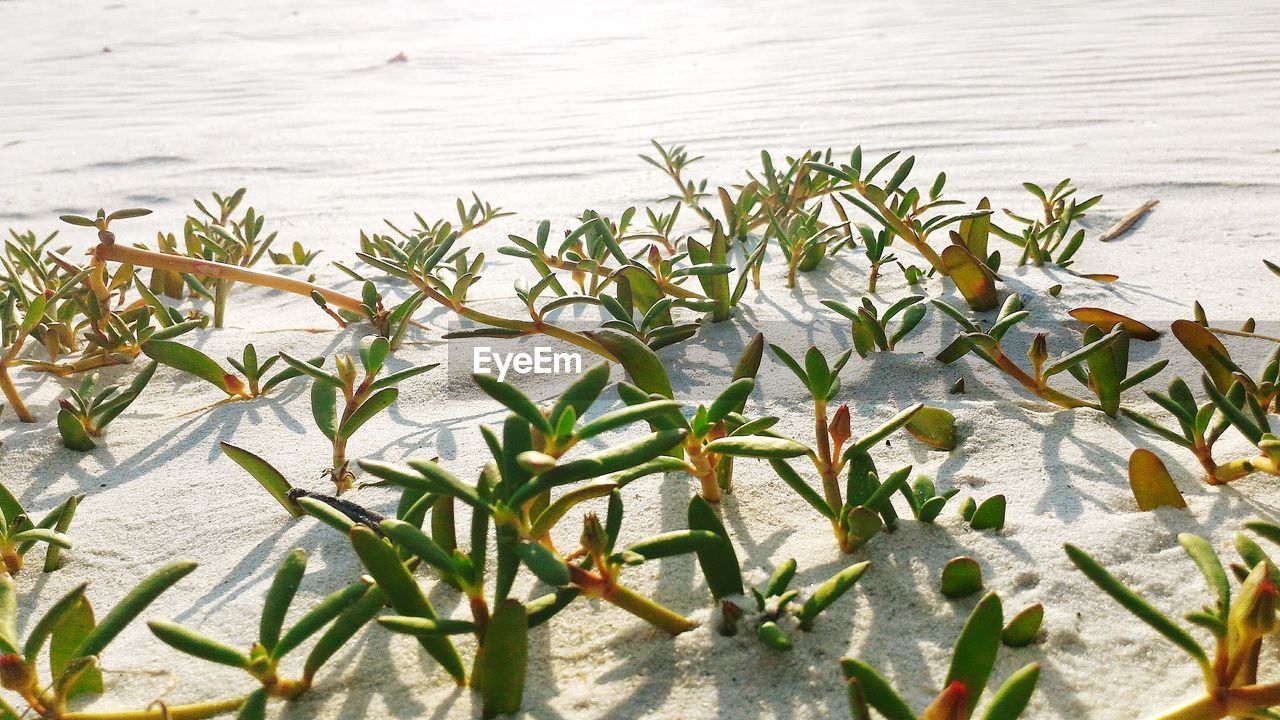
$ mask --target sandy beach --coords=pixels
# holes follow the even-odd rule
[[[544,218],[559,232],[588,207],[610,215],[666,197],[670,181],[637,158],[655,137],[706,156],[693,170],[716,186],[742,182],[765,148],[778,157],[814,148],[914,153],[921,179],[946,170],[949,196],[1028,208],[1023,180],[1051,185],[1068,176],[1084,196],[1104,194],[1083,224],[1090,235],[1072,270],[1121,276],[1107,285],[1052,268],[1017,267],[1006,243],[1002,293],[1018,292],[1033,315],[1008,336],[1014,349],[1046,331],[1053,355],[1080,346],[1069,308],[1103,306],[1165,330],[1199,301],[1214,324],[1234,328],[1250,316],[1274,335],[1280,281],[1261,262],[1280,259],[1272,213],[1280,199],[1280,57],[1273,44],[1280,25],[1269,3],[1203,3],[927,4],[652,3],[642,6],[311,2],[306,4],[0,1],[0,228],[54,232],[80,256],[94,233],[57,222],[58,214],[143,205],[155,214],[119,224],[120,243],[154,243],[157,232],[179,232],[196,199],[242,187],[281,239],[324,252],[312,266],[281,271],[359,295],[359,285],[329,263],[354,264],[360,230],[453,213],[455,198],[473,193],[513,213],[466,237],[490,262],[472,296],[494,312],[519,313],[511,285],[535,280],[526,264],[494,252],[510,233],[529,237]],[[715,631],[711,597],[690,555],[628,569],[628,583],[703,625],[674,639],[602,602],[578,602],[530,635],[530,671],[523,716],[534,718],[824,718],[849,713],[838,658],[852,654],[880,668],[915,708],[937,695],[956,635],[979,597],[948,601],[936,589],[945,562],[970,554],[1009,610],[1044,603],[1045,630],[1032,646],[1001,651],[996,678],[1037,661],[1043,674],[1027,718],[1146,717],[1199,693],[1198,667],[1094,587],[1063,555],[1063,542],[1078,544],[1173,618],[1212,599],[1175,539],[1180,531],[1204,535],[1226,558],[1245,519],[1280,520],[1277,479],[1262,475],[1211,488],[1191,455],[1137,427],[1093,411],[1066,411],[1034,398],[974,357],[946,366],[932,359],[955,336],[955,325],[934,311],[897,351],[851,360],[838,401],[850,404],[856,436],[916,401],[952,411],[962,440],[949,454],[897,435],[875,455],[882,469],[909,465],[962,497],[1008,496],[1008,523],[1001,533],[972,532],[949,505],[935,525],[907,521],[848,557],[835,546],[829,526],[759,461],[740,461],[721,512],[749,580],[761,584],[783,559],[798,559],[797,587],[808,589],[853,561],[870,560],[868,575],[785,654]],[[224,440],[264,455],[298,486],[325,491],[326,440],[313,428],[303,382],[261,400],[226,404],[216,388],[165,367],[90,454],[70,451],[58,442],[55,402],[79,381],[19,370],[15,378],[39,421],[31,426],[0,414],[0,481],[37,515],[82,492],[66,569],[42,575],[37,562],[17,577],[23,619],[86,579],[96,608],[105,609],[150,571],[179,558],[200,564],[142,616],[174,620],[246,649],[274,570],[289,549],[304,547],[312,558],[294,613],[363,572],[346,539],[310,518],[293,519],[218,448]],[[784,289],[782,259],[771,254],[738,316],[661,351],[678,397],[706,403],[729,382],[735,355],[755,332],[797,353],[813,344],[833,354],[851,345],[849,323],[818,302],[832,297],[852,304],[866,291],[866,260],[851,251]],[[502,422],[502,407],[465,380],[470,371],[441,336],[455,317],[428,303],[391,367],[440,362],[442,367],[402,383],[399,400],[352,439],[350,455],[391,461],[437,456],[461,477],[473,480],[488,452],[476,424]],[[477,701],[429,660],[414,640],[370,626],[339,654],[304,697],[272,706],[272,718],[479,718]],[[90,707],[101,710],[214,699],[253,689],[248,677],[177,654],[135,622],[102,658],[108,691]],[[238,354],[245,343],[304,357],[354,351],[367,328],[338,329],[307,299],[237,285],[225,327],[183,337],[216,359]],[[623,542],[685,527],[685,507],[697,483],[674,473],[627,485]],[[803,386],[767,352],[749,411],[781,418],[776,430],[806,438],[813,432]],[[1151,448],[1168,466],[1189,508],[1138,512],[1125,469],[1134,447]],[[1133,348],[1135,362],[1169,358],[1170,367],[1144,387],[1162,388],[1172,375],[1198,379],[1201,366],[1168,336]],[[419,578],[442,615],[466,617],[466,598],[423,574]],[[1092,238],[1150,198],[1161,203],[1125,236],[1105,244]],[[1275,349],[1269,341],[1227,339],[1234,359],[1251,370]],[[363,487],[349,497],[381,513],[394,514],[397,492]],[[886,303],[911,292],[896,268],[880,280],[877,298]],[[961,303],[953,285],[932,278],[922,293]],[[1125,402],[1164,418],[1156,404],[1131,389]],[[538,402],[553,398],[550,384],[518,382]],[[572,547],[581,526],[565,522],[556,541]],[[523,575],[517,597],[542,593]],[[1248,447],[1229,435],[1224,456]],[[623,406],[611,389],[599,410]],[[104,378],[129,378],[130,368],[110,368]]]

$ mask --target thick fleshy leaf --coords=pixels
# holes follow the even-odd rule
[[[1039,679],[1040,666],[1034,663],[1026,666],[1013,674],[995,692],[983,715],[981,720],[1010,720],[1020,717],[1029,704]]]
[[[296,502],[289,496],[292,486],[283,475],[267,461],[255,454],[226,442],[219,443],[224,452],[255,479],[295,518],[304,514]]]
[[[1011,619],[1002,632],[1001,639],[1003,644],[1010,647],[1023,647],[1030,644],[1038,633],[1043,622],[1044,610],[1042,604],[1036,603],[1022,610]]]
[[[820,585],[803,604],[797,614],[799,625],[803,630],[811,630],[813,623],[819,615],[855,585],[869,567],[870,562],[863,562],[845,568]]]
[[[1192,636],[1118,580],[1089,555],[1071,544],[1065,544],[1064,549],[1070,560],[1100,588],[1133,614],[1183,650],[1200,664],[1204,668],[1208,668],[1209,662],[1204,650]]]
[[[1190,320],[1181,319],[1172,322],[1171,329],[1176,338],[1207,371],[1219,391],[1225,393],[1234,381],[1233,369],[1229,364],[1230,356],[1226,348],[1218,338],[1203,326]]]
[[[907,430],[911,435],[933,448],[948,451],[953,450],[956,446],[957,442],[954,416],[945,409],[932,407],[922,407],[912,415],[905,426]]]
[[[967,248],[957,245],[951,245],[944,249],[941,255],[942,263],[947,274],[952,280],[971,308],[978,311],[986,311],[996,309],[998,301],[996,289],[988,271],[981,263]]]
[[[483,706],[482,715],[487,718],[518,713],[521,707],[528,661],[528,620],[525,608],[519,601],[508,599],[498,605],[490,620],[483,642],[480,659],[481,691]]]
[[[809,447],[787,438],[752,435],[754,436],[732,436],[716,439],[707,444],[704,450],[708,452],[731,456],[771,459],[787,459],[809,454]]]
[[[1143,341],[1154,341],[1160,337],[1160,332],[1141,322],[1130,317],[1101,308],[1093,307],[1081,307],[1068,311],[1071,317],[1088,325],[1095,325],[1105,332],[1112,330],[1118,324],[1124,326],[1132,338]]]
[[[388,545],[369,528],[357,525],[350,529],[350,538],[358,556],[396,611],[404,615],[433,619],[437,618],[434,609],[394,549]],[[465,683],[465,671],[460,657],[451,642],[446,638],[435,638],[421,637],[418,642],[459,684]]]
[[[1004,495],[996,495],[988,498],[978,505],[969,519],[970,526],[975,530],[1003,530],[1005,521],[1007,501]]]
[[[953,652],[952,661],[943,686],[949,686],[959,681],[966,689],[968,712],[972,714],[991,674],[999,649],[1003,623],[1003,613],[1000,598],[994,593],[988,593],[976,606],[963,627]]]
[[[366,422],[394,403],[398,396],[398,388],[388,387],[374,392],[361,403],[342,424],[338,431],[339,436],[343,439],[347,439]]]
[[[78,675],[69,671],[80,659],[88,655],[78,651],[87,637],[93,633],[96,627],[94,613],[88,600],[81,594],[78,600],[65,609],[51,628],[49,655],[50,670],[56,684],[67,688],[67,697],[75,697],[103,693],[104,683],[101,671],[96,665],[82,668]],[[69,687],[63,684],[67,680],[72,680]]]
[[[56,420],[58,429],[64,445],[69,449],[82,452],[87,452],[96,448],[96,444],[86,431],[82,422],[72,411],[64,407],[59,409]]]
[[[298,548],[288,554],[277,570],[266,596],[259,624],[259,642],[270,653],[279,640],[284,620],[290,606],[299,588],[306,569],[307,557],[305,550]]]
[[[153,634],[164,643],[180,652],[209,662],[243,669],[249,665],[249,658],[238,650],[218,641],[174,623],[156,620],[147,623]]]
[[[739,595],[744,593],[739,563],[726,529],[709,503],[696,494],[690,501],[687,512],[689,529],[705,531],[713,533],[721,538],[721,542],[696,550],[699,563],[714,598],[718,599],[732,595]]]
[[[228,374],[216,361],[197,349],[172,341],[152,339],[142,344],[142,351],[154,360],[207,381],[230,395],[237,394],[232,385],[239,383],[238,379]]]
[[[842,658],[841,667],[847,681],[851,684],[856,683],[860,697],[888,720],[918,720],[915,714],[897,692],[893,690],[888,681],[870,666],[854,658]]]
[[[1134,450],[1129,459],[1128,467],[1129,485],[1140,510],[1149,511],[1159,507],[1187,508],[1186,503],[1163,462],[1150,450],[1139,448]]]
[[[980,566],[974,559],[967,557],[957,557],[947,562],[942,570],[941,579],[941,591],[944,596],[953,599],[964,597],[977,593],[983,589],[983,580]]]
[[[196,564],[192,562],[176,562],[165,566],[148,576],[123,597],[93,630],[89,632],[77,646],[70,657],[75,658],[99,655],[118,635],[131,622],[165,591],[196,568]]]

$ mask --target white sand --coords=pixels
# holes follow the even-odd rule
[[[1270,217],[1277,199],[1280,67],[1273,49],[1277,23],[1269,3],[1071,3],[1052,9],[983,2],[954,17],[920,2],[849,11],[843,4],[690,7],[685,3],[651,3],[634,12],[586,6],[311,2],[292,10],[245,2],[97,3],[0,1],[0,225],[51,231],[58,213],[145,204],[157,214],[120,227],[125,241],[178,229],[192,198],[245,185],[282,238],[325,250],[322,261],[350,259],[358,228],[450,211],[454,196],[471,190],[520,214],[475,234],[475,244],[492,250],[507,232],[528,233],[543,216],[565,221],[586,206],[609,212],[668,193],[666,180],[634,158],[650,137],[689,143],[714,183],[738,182],[761,146],[782,153],[815,146],[916,152],[920,178],[945,168],[953,196],[1027,207],[1018,182],[1072,177],[1085,193],[1105,193],[1088,226],[1095,235],[1149,196],[1163,202],[1129,237],[1081,251],[1079,269],[1120,273],[1110,288],[1042,270],[1006,271],[1007,289],[1020,290],[1036,312],[1010,346],[1046,328],[1055,354],[1074,344],[1074,329],[1054,322],[1075,305],[1103,305],[1165,327],[1197,298],[1222,325],[1274,314],[1280,286],[1259,258],[1280,258]],[[945,560],[971,553],[1011,610],[1043,601],[1047,631],[1039,645],[1002,653],[997,678],[1032,660],[1045,666],[1031,718],[1127,718],[1152,713],[1196,692],[1196,669],[1073,570],[1059,547],[1076,541],[1171,614],[1199,607],[1209,596],[1173,538],[1180,531],[1202,532],[1226,552],[1242,519],[1278,514],[1274,479],[1251,479],[1221,490],[1203,486],[1188,454],[1093,412],[1064,412],[1027,398],[984,364],[939,365],[930,359],[952,330],[934,314],[900,352],[850,364],[841,399],[855,405],[855,428],[867,429],[901,405],[924,399],[956,413],[964,443],[950,456],[898,437],[878,454],[882,469],[909,463],[965,494],[1010,496],[1009,526],[1000,536],[965,531],[949,507],[936,527],[908,521],[852,558],[840,556],[821,520],[761,465],[743,463],[723,512],[748,572],[759,581],[784,557],[800,559],[799,585],[811,585],[853,560],[871,559],[872,571],[785,656],[766,650],[750,637],[722,638],[706,625],[673,641],[615,608],[581,601],[534,635],[526,708],[530,717],[829,717],[847,712],[836,659],[851,652],[881,668],[918,708],[937,690],[953,640],[974,601],[946,602],[935,589]],[[101,612],[150,570],[177,558],[201,564],[145,615],[174,619],[247,647],[274,567],[291,547],[307,547],[313,559],[300,604],[349,582],[360,570],[342,537],[310,520],[288,522],[278,506],[216,448],[225,439],[263,453],[300,484],[323,490],[324,439],[312,429],[305,392],[204,410],[220,393],[190,378],[162,369],[137,405],[117,421],[97,452],[79,455],[58,445],[52,407],[69,382],[23,373],[20,380],[42,422],[31,427],[0,419],[0,479],[32,509],[43,512],[72,492],[88,493],[72,531],[77,544],[64,571],[20,575],[25,618],[83,578]],[[290,718],[469,717],[473,703],[411,641],[373,628],[334,660],[309,696],[274,711]],[[750,293],[743,317],[665,352],[681,396],[706,399],[730,372],[724,352],[758,326],[797,351],[811,341],[832,352],[848,342],[847,327],[816,303],[820,297],[856,298],[865,284],[865,263],[850,255],[786,293],[776,263],[766,270],[768,297]],[[398,406],[357,435],[351,453],[390,460],[435,454],[470,478],[485,453],[474,423],[497,420],[496,405],[472,389],[446,385],[442,369],[405,384]],[[104,656],[110,691],[93,707],[112,708],[216,698],[251,689],[248,678],[183,658],[136,624]],[[227,330],[193,337],[217,358],[253,340],[261,352],[320,353],[353,346],[355,333],[298,333],[325,322],[308,301],[237,288]],[[690,483],[675,476],[629,486],[625,540],[681,527]],[[1190,510],[1138,513],[1126,486],[1125,461],[1136,443],[1169,461]],[[709,598],[691,559],[632,569],[626,579],[682,612],[709,619]],[[797,383],[769,360],[751,407],[803,438],[809,430]],[[501,297],[522,269],[494,252],[481,296]],[[433,330],[396,357],[403,364],[444,360],[444,347]],[[352,497],[386,512],[395,508],[392,491],[363,490]],[[436,586],[430,596],[445,613],[465,614],[457,594]],[[1170,341],[1171,370],[1193,378],[1197,367]],[[1251,367],[1266,344],[1231,343]],[[881,283],[884,298],[903,292],[896,270]],[[1066,287],[1059,299],[1036,293],[1059,281]],[[426,316],[438,328],[450,318],[437,308]],[[969,394],[945,393],[963,375]],[[324,262],[321,280],[343,282]]]

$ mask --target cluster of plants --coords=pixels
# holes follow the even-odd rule
[[[948,410],[919,403],[891,411],[872,429],[855,433],[852,397],[839,378],[851,361],[905,350],[930,313],[959,331],[935,358],[946,365],[975,356],[1039,400],[1068,410],[1097,411],[1190,451],[1215,485],[1258,473],[1280,476],[1280,443],[1269,421],[1280,409],[1280,349],[1252,375],[1235,363],[1220,336],[1275,342],[1248,323],[1237,331],[1212,326],[1199,309],[1170,331],[1204,369],[1202,401],[1176,376],[1163,393],[1144,387],[1169,360],[1131,368],[1130,343],[1153,341],[1161,332],[1103,307],[1073,308],[1078,338],[1022,332],[1033,312],[1003,286],[993,235],[1018,249],[1017,265],[1073,267],[1086,245],[1085,217],[1102,196],[1079,199],[1071,182],[1023,185],[1038,205],[1032,213],[1005,209],[1009,228],[999,226],[986,197],[973,204],[948,197],[945,172],[917,183],[914,157],[810,150],[778,160],[766,151],[744,181],[719,187],[690,173],[699,156],[657,143],[646,161],[668,176],[676,191],[654,205],[609,215],[589,208],[559,232],[546,220],[525,235],[510,234],[498,252],[527,264],[533,275],[504,307],[476,301],[487,255],[471,243],[473,232],[511,214],[478,198],[457,201],[455,217],[413,221],[360,232],[356,264],[332,264],[360,288],[356,295],[257,266],[311,266],[318,254],[295,242],[286,253],[273,250],[277,235],[240,190],[196,204],[179,233],[159,233],[154,247],[117,241],[118,224],[150,213],[134,208],[61,219],[97,233],[87,266],[73,262],[52,236],[12,232],[0,260],[0,389],[17,420],[35,422],[12,376],[16,368],[76,379],[60,400],[55,423],[68,450],[93,452],[162,366],[215,386],[229,402],[255,403],[292,387],[307,388],[313,420],[329,449],[314,473],[333,482],[325,492],[290,481],[272,462],[270,446],[221,445],[292,517],[309,517],[345,535],[365,573],[284,625],[306,572],[305,548],[286,555],[263,602],[256,643],[241,649],[172,622],[151,618],[150,631],[176,651],[248,674],[244,690],[226,700],[113,714],[69,710],[75,698],[104,691],[98,656],[122,629],[195,566],[178,562],[148,577],[97,623],[82,584],[58,601],[19,639],[14,575],[33,546],[45,544],[45,572],[60,567],[80,496],[71,497],[35,522],[7,490],[0,494],[0,685],[20,695],[30,715],[56,720],[201,718],[234,712],[246,720],[265,717],[268,703],[308,693],[325,665],[368,624],[414,637],[439,669],[476,692],[486,717],[517,712],[525,695],[530,633],[574,602],[597,599],[675,636],[696,622],[636,590],[626,579],[636,566],[686,554],[696,559],[717,630],[727,636],[749,631],[767,651],[788,652],[838,600],[879,569],[857,560],[809,587],[793,587],[799,564],[787,559],[758,587],[751,587],[718,507],[732,495],[735,466],[761,462],[828,524],[841,554],[852,554],[901,526],[895,495],[918,523],[934,523],[955,494],[907,466],[882,473],[873,454],[900,431],[928,448],[951,452],[959,442],[956,419]],[[499,425],[478,427],[490,456],[473,467],[447,467],[436,457],[390,463],[348,452],[353,434],[396,402],[401,384],[433,368],[396,358],[423,309],[446,309],[463,325],[445,338],[541,336],[576,346],[601,358],[557,397],[540,403],[509,382],[478,374],[474,383],[506,412]],[[1275,566],[1242,534],[1234,605],[1226,573],[1202,539],[1180,538],[1218,595],[1218,604],[1188,617],[1218,640],[1213,656],[1072,545],[1067,554],[1101,588],[1202,663],[1206,696],[1166,718],[1265,717],[1280,691],[1257,680],[1258,647],[1274,627]],[[795,289],[806,275],[863,258],[867,286],[821,302],[847,323],[850,348],[832,356],[815,347],[795,354],[756,335],[745,342],[728,385],[704,396],[678,397],[659,351],[697,336],[705,324],[731,321],[773,281]],[[1006,623],[997,594],[980,599],[962,630],[940,694],[918,715],[874,668],[853,657],[841,660],[853,718],[1016,718],[1026,709],[1039,677],[1038,664],[1024,666],[981,703],[1001,645],[1025,647],[1039,632],[1044,608],[1029,606]],[[222,363],[200,350],[200,330],[222,328],[244,285],[304,297],[338,328],[359,327],[359,352],[306,359],[249,345]],[[685,527],[624,544],[626,487],[661,473],[690,480]],[[813,431],[794,438],[752,407],[763,361],[771,355],[800,381],[799,404]],[[1144,449],[1131,460],[1131,481],[1141,509],[1171,504],[1167,469]],[[985,590],[979,561],[957,556],[938,571],[943,596],[962,599]],[[998,496],[960,501],[961,525],[971,531],[1003,531],[1008,499]],[[385,516],[352,499],[358,471],[400,494],[393,517]],[[468,619],[442,617],[429,599],[439,584],[465,596]],[[1215,455],[1215,443],[1232,429],[1257,451],[1228,461]],[[897,263],[910,294],[890,300],[878,292],[888,264]],[[1097,238],[1105,242],[1137,224],[1151,202]],[[1130,402],[1140,390],[1173,419],[1153,417]],[[1280,529],[1258,521],[1250,529],[1280,541]],[[464,660],[455,638],[470,635],[475,652]],[[52,675],[45,680],[37,665],[48,644]],[[1113,282],[1114,274],[1078,274],[1085,282]],[[924,267],[902,264],[898,253],[912,253]],[[0,720],[23,715],[0,704]],[[612,383],[614,364],[627,379]]]

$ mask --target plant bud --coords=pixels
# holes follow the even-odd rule
[[[829,434],[834,445],[838,448],[842,446],[851,436],[851,427],[850,412],[847,404],[842,404],[837,410],[829,427]]]
[[[1047,335],[1044,333],[1038,333],[1034,338],[1026,354],[1038,372],[1040,368],[1048,358],[1047,341]]]
[[[969,715],[968,704],[969,689],[957,679],[951,683],[920,716],[920,720],[968,720]]]
[[[0,655],[0,686],[13,691],[27,691],[33,686],[35,679],[34,675],[21,656],[16,654]]]
[[[1254,639],[1271,633],[1276,627],[1277,588],[1271,579],[1272,565],[1264,560],[1256,565],[1242,584],[1238,598],[1232,605],[1229,620],[1230,628],[1244,638]]]
[[[595,555],[603,554],[608,543],[607,535],[596,513],[587,513],[584,519],[584,528],[580,544],[589,552]]]

